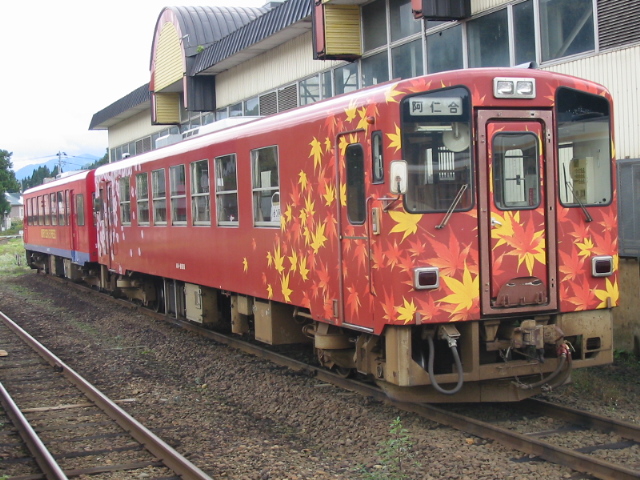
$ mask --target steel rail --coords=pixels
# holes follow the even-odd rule
[[[15,333],[37,352],[48,363],[60,370],[63,375],[73,383],[92,401],[111,418],[164,464],[184,480],[212,480],[210,477],[145,427],[94,387],[67,365],[3,313],[0,311],[0,319]]]
[[[34,430],[13,400],[0,381],[0,401],[5,411],[36,461],[38,465],[48,480],[67,480],[69,479]]]

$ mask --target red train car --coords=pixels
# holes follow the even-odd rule
[[[24,240],[28,263],[34,268],[56,275],[77,279],[87,274],[82,270],[97,264],[98,259],[96,229],[93,217],[93,201],[95,188],[94,171],[83,171],[25,191],[23,195],[25,204]]]
[[[604,87],[584,80],[543,71],[516,69],[475,69],[432,75],[384,84],[206,135],[102,167],[95,174],[100,285],[174,316],[217,326],[272,344],[311,341],[321,364],[347,374],[357,371],[374,379],[394,398],[416,401],[514,401],[567,382],[572,369],[612,362],[612,308],[618,303],[617,264],[617,222],[611,97]]]

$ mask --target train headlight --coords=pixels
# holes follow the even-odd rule
[[[592,257],[592,276],[597,277],[602,277],[609,276],[613,274],[614,266],[613,256],[598,256],[596,257]]]
[[[417,290],[430,289],[434,289],[439,287],[439,267],[425,267],[421,268],[414,268],[414,288]]]
[[[529,98],[531,99],[536,97],[535,79],[531,78],[521,78],[497,77],[494,80],[494,96],[497,98]]]

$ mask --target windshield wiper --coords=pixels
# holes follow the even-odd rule
[[[563,167],[563,174],[565,181],[565,186],[569,188],[570,191],[574,198],[575,202],[579,205],[585,216],[586,223],[592,222],[593,219],[588,211],[586,207],[580,199],[575,193],[572,184],[567,181],[566,176],[566,172]]]
[[[461,200],[464,193],[468,187],[468,184],[463,184],[455,197],[446,213],[446,214],[441,223],[434,228],[441,229],[445,227],[449,220],[453,212]]]

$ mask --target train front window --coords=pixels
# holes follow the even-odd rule
[[[408,163],[408,188],[405,197],[405,206],[407,211],[416,213],[445,212],[455,203],[455,211],[471,209],[473,199],[470,139],[470,105],[469,94],[466,89],[458,87],[409,97],[402,101],[402,136],[403,157]],[[458,203],[454,201],[459,192],[463,195]]]
[[[561,203],[566,206],[595,205],[609,204],[612,199],[610,112],[610,104],[604,97],[567,88],[558,89],[556,100],[557,114],[558,163],[559,167],[558,178],[559,194]]]

